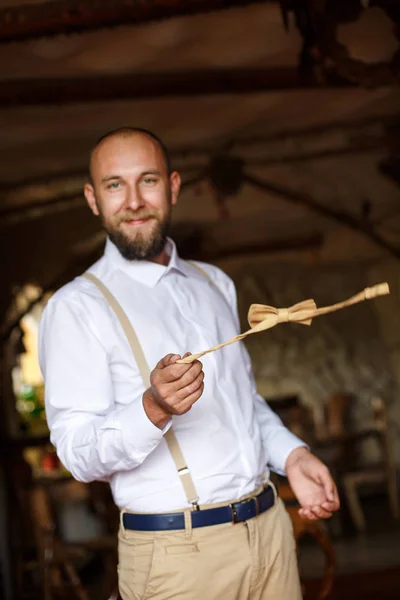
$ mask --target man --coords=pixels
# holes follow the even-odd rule
[[[121,512],[119,543],[119,586],[123,600],[165,599],[200,600],[297,600],[301,597],[291,521],[268,479],[269,468],[287,476],[301,506],[300,514],[307,519],[328,518],[339,506],[337,490],[326,467],[286,428],[256,392],[248,354],[240,342],[190,364],[176,363],[186,352],[197,352],[238,334],[239,325],[234,284],[222,271],[212,265],[188,263],[179,258],[173,241],[166,237],[173,207],[177,201],[180,185],[179,173],[171,171],[166,149],[156,136],[143,130],[126,128],[106,134],[91,151],[90,182],[85,187],[85,196],[94,215],[99,216],[108,235],[104,256],[90,268],[89,278],[80,276],[53,295],[45,310],[40,327],[40,360],[46,386],[46,410],[52,441],[62,462],[79,481],[109,480],[115,501]]]

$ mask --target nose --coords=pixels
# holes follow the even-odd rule
[[[140,191],[140,187],[133,184],[128,186],[127,191],[126,202],[126,206],[135,211],[143,207],[144,205],[144,199]]]

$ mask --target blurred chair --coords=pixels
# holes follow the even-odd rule
[[[116,537],[107,535],[75,543],[67,543],[60,539],[57,534],[53,508],[48,486],[37,484],[32,487],[30,496],[31,502],[32,518],[40,568],[40,576],[43,598],[45,600],[51,600],[61,598],[69,599],[88,600],[88,594],[82,583],[78,573],[78,568],[83,565],[94,555],[99,555],[103,558],[104,570],[102,574],[104,581],[104,593],[103,598],[112,598],[117,579],[116,562]]]
[[[12,563],[13,589],[15,597],[25,600],[37,598],[36,579],[38,567],[37,556],[30,510],[30,494],[33,478],[31,466],[24,460],[23,453],[17,450],[8,454],[7,469],[9,481],[7,488],[10,519],[9,520],[10,552],[12,556]]]
[[[53,598],[75,598],[79,600],[88,600],[88,596],[78,575],[75,565],[76,561],[83,561],[85,557],[85,552],[82,548],[71,547],[64,544],[57,537],[55,533],[55,526],[47,490],[43,486],[34,485],[30,493],[32,516],[40,570],[41,587],[44,600],[53,600]]]
[[[352,397],[345,394],[332,396],[327,403],[325,413],[326,419],[323,430],[317,430],[317,441],[314,449],[330,467],[346,502],[353,523],[359,533],[365,531],[366,523],[360,497],[361,488],[367,486],[379,486],[386,489],[388,496],[391,515],[396,521],[399,517],[399,498],[397,480],[397,472],[393,448],[390,436],[385,402],[380,398],[374,398],[371,403],[372,425],[356,431],[351,424],[351,413]],[[360,451],[362,443],[372,439],[376,441],[379,451],[379,460],[370,464],[364,464]]]

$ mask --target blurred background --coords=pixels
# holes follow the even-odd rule
[[[140,0],[2,0],[0,7],[0,161],[1,350],[0,427],[0,597],[6,599],[117,598],[115,536],[119,516],[105,484],[77,484],[58,461],[48,437],[43,401],[43,382],[37,359],[37,326],[46,301],[57,288],[82,272],[103,253],[104,235],[82,198],[90,148],[105,131],[122,126],[148,127],[164,140],[185,183],[173,219],[172,235],[183,257],[208,261],[221,266],[236,282],[243,330],[249,305],[255,302],[285,307],[311,296],[321,306],[346,299],[371,284],[388,281],[392,295],[315,320],[310,329],[288,324],[247,339],[260,392],[293,431],[302,436],[331,467],[340,489],[343,510],[327,524],[299,521],[294,496],[283,478],[278,483],[293,520],[306,599],[398,599],[400,586],[399,486],[400,425],[400,3],[395,0]]]

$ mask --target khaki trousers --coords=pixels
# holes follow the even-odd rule
[[[282,502],[279,498],[271,509],[248,521],[235,524],[230,523],[201,528],[191,529],[187,519],[187,530],[162,532],[138,532],[119,529],[119,588],[123,600],[301,600],[301,594],[294,537],[291,520]]]

